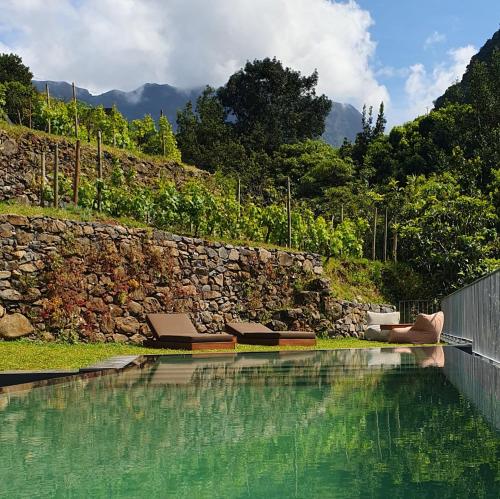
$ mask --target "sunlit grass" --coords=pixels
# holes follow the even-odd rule
[[[0,342],[0,371],[11,370],[74,369],[84,367],[114,356],[123,355],[142,355],[147,354],[166,355],[179,354],[192,355],[188,352],[180,350],[155,349],[112,343],[90,344],[69,344],[21,341]],[[317,345],[313,347],[297,347],[289,346],[285,347],[246,345],[237,345],[235,352],[252,352],[337,349],[402,346],[378,342],[355,339],[318,339]],[[211,351],[203,351],[203,353],[216,352],[225,352],[229,350],[215,350]]]

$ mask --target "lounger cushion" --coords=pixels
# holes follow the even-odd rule
[[[271,333],[274,331],[259,323],[255,323],[242,322],[238,323],[230,323],[226,324],[226,327],[229,332],[238,335],[244,335],[250,333]]]
[[[225,334],[199,334],[194,335],[168,335],[164,334],[158,338],[159,341],[175,343],[197,343],[220,342],[229,342],[233,341],[233,336]]]
[[[313,339],[317,336],[313,332],[297,331],[272,331],[270,332],[248,332],[241,336],[248,338],[271,339]]]
[[[249,338],[280,339],[313,339],[317,336],[313,332],[299,331],[274,331],[259,323],[243,323],[228,323],[226,326],[228,331],[239,336],[244,336]]]
[[[195,327],[187,314],[167,314],[160,313],[156,314],[148,314],[146,317],[147,322],[156,338],[164,341],[193,343],[210,342],[218,342],[233,341],[233,336],[226,334],[199,334]]]

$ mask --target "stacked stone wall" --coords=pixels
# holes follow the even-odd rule
[[[232,245],[179,236],[161,231],[123,227],[119,225],[61,220],[47,217],[27,217],[16,215],[0,215],[0,337],[9,338],[24,335],[51,340],[58,337],[86,341],[107,341],[141,343],[151,335],[145,321],[145,314],[155,312],[188,312],[200,332],[222,332],[227,322],[245,320],[264,322],[274,329],[308,329],[326,336],[348,336],[361,337],[366,327],[366,310],[389,311],[394,307],[382,305],[350,303],[331,296],[329,281],[324,278],[321,259],[318,255]]]

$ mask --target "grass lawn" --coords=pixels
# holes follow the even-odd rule
[[[87,366],[107,358],[118,355],[163,354],[169,355],[174,354],[190,354],[185,351],[144,348],[139,346],[122,345],[113,343],[105,344],[77,344],[73,345],[53,343],[34,343],[36,342],[20,341],[0,342],[0,370],[74,369]],[[403,346],[371,341],[353,339],[319,339],[315,347],[277,347],[269,346],[237,345],[236,352],[244,352],[290,350],[302,350],[380,347]]]

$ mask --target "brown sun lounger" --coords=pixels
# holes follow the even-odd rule
[[[314,346],[316,343],[316,336],[314,332],[298,331],[274,331],[259,323],[252,323],[242,322],[240,323],[230,323],[226,324],[226,329],[229,333],[234,334],[237,338],[238,343],[260,345],[283,345],[306,346]]]
[[[228,349],[235,349],[235,338],[228,334],[199,334],[195,327],[187,314],[175,314],[155,313],[157,314],[147,314],[146,319],[155,339],[146,341],[144,345],[149,347],[191,350]]]

